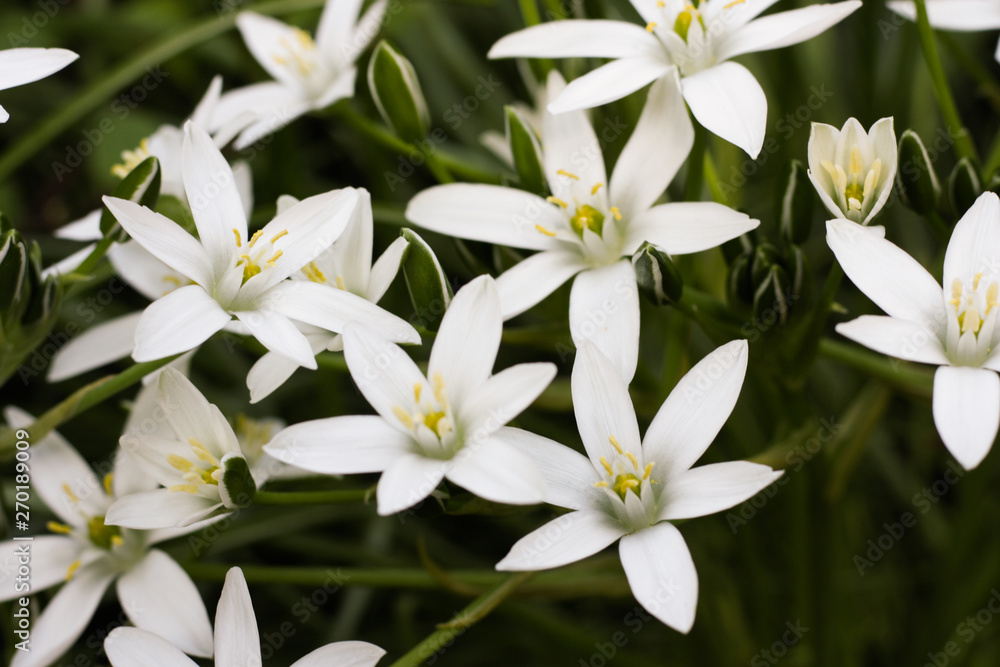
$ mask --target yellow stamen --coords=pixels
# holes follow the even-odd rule
[[[336,278],[336,282],[337,288],[343,291],[346,291],[346,286],[342,276],[338,274]]]
[[[441,408],[447,410],[447,398],[445,392],[445,385],[444,380],[440,373],[435,373],[433,379],[433,391],[436,401],[443,407]]]
[[[568,203],[561,199],[554,196],[548,196],[546,200],[559,206],[564,209],[568,208]]]
[[[65,493],[73,503],[79,503],[79,498],[73,491],[68,484],[64,483],[62,486],[62,488]]]
[[[555,237],[556,233],[551,231],[539,224],[535,225],[536,230],[545,235],[551,237]]]
[[[597,193],[603,185],[602,183],[598,183],[593,186],[591,190],[591,194],[592,196],[597,194]]]
[[[658,25],[656,22],[649,22],[646,26],[645,28],[647,32],[652,33],[653,33]]]
[[[643,480],[649,479],[654,462],[649,462],[645,467],[643,476]]]
[[[257,230],[253,235],[248,243],[248,247],[252,248],[257,240],[262,234],[264,230]]]
[[[178,287],[182,285],[183,281],[176,276],[172,275],[167,275],[162,278],[163,281],[174,285]]]
[[[983,276],[983,273],[977,273],[973,280],[973,290],[978,290],[979,284]]]
[[[71,526],[53,521],[49,521],[46,525],[47,528],[50,532],[67,535],[71,534],[73,530]]]
[[[303,272],[310,281],[321,283],[326,283],[327,280],[325,276],[319,268],[315,261],[313,261],[303,268]]]
[[[661,9],[665,8],[666,4],[665,4],[664,0],[658,0],[656,4],[656,7]]]
[[[113,484],[113,473],[107,473],[103,479],[103,485],[106,495],[113,495],[113,490],[112,486]]]
[[[78,559],[71,563],[66,574],[66,581],[70,581],[76,571],[81,565],[81,560]]]
[[[241,238],[240,232],[235,228],[232,229],[232,230],[235,236],[237,247],[242,247]]]
[[[271,258],[267,260],[266,265],[271,266],[283,255],[283,251],[278,250]]]
[[[189,438],[189,443],[196,456],[202,461],[210,464],[214,466],[218,466],[220,465],[219,461],[204,445],[194,438]]]
[[[574,180],[579,180],[578,176],[572,173],[561,169],[556,172],[559,176],[560,175],[568,177]]]
[[[287,230],[282,230],[282,231],[278,233],[274,236],[272,237],[270,242],[273,244],[278,240],[289,233],[288,232]]]
[[[414,391],[415,402],[419,403],[422,389],[422,384],[418,382],[419,383],[414,383],[413,391]]]
[[[626,452],[625,455],[628,457],[632,464],[634,469],[639,469],[639,465],[637,460],[635,456],[630,452]]]
[[[399,406],[393,406],[393,413],[407,429],[413,429],[415,425],[412,416]]]
[[[602,465],[605,469],[608,475],[611,476],[614,474],[613,470],[609,462],[602,456],[599,460]]]
[[[618,207],[610,207],[609,210],[613,215],[616,221],[622,221],[622,216]]]
[[[119,535],[115,535],[110,538],[110,542],[112,546],[120,546],[124,544],[123,539]]]
[[[618,454],[622,454],[623,451],[614,435],[608,435],[610,444],[614,447]]]
[[[599,481],[594,483],[594,486],[600,488],[607,488],[609,484],[605,481]]]
[[[723,6],[723,9],[728,9],[743,3],[746,1],[744,0],[733,0],[733,1]]]
[[[987,315],[995,306],[1000,305],[998,302],[998,293],[1000,293],[1000,286],[995,282],[988,287],[986,295],[987,307],[986,311]]]
[[[184,492],[188,493],[193,494],[197,493],[197,487],[192,484],[181,484],[177,485],[169,486],[168,490],[172,492]]]
[[[950,301],[951,305],[959,306],[961,302],[962,291],[962,287],[960,279],[954,279],[952,287],[952,298]]]
[[[176,469],[182,472],[187,472],[193,467],[193,463],[187,459],[175,454],[171,454],[166,458],[169,464]]]

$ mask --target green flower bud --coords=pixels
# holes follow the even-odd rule
[[[681,297],[683,290],[683,279],[677,267],[667,254],[649,242],[644,242],[632,257],[632,263],[636,276],[638,287],[641,293],[654,304],[660,306],[677,302]]]
[[[429,111],[415,71],[410,61],[403,56],[384,40],[375,49],[370,61],[368,72],[368,83],[375,103],[384,121],[391,127],[395,134],[405,141],[414,143],[424,138],[429,124]]]
[[[949,177],[948,184],[949,195],[955,215],[960,217],[970,208],[983,191],[981,182],[974,167],[968,158],[962,158],[956,165]]]
[[[783,177],[779,182],[781,187],[778,193],[779,228],[782,239],[789,243],[802,244],[808,239],[812,228],[815,205],[814,188],[808,176],[806,166],[798,160],[792,160],[787,166]]]
[[[251,505],[256,494],[256,484],[251,474],[249,466],[246,460],[241,454],[229,453],[224,456],[220,462],[224,472],[219,488],[221,500],[227,509],[241,508]]]
[[[547,192],[546,179],[542,163],[540,143],[532,127],[518,110],[510,106],[506,106],[505,111],[507,137],[510,144],[514,165],[518,177],[520,188],[544,196]]]
[[[404,255],[401,267],[416,315],[423,326],[429,330],[436,331],[452,298],[451,287],[432,249],[420,236],[408,228],[403,228],[401,234],[409,243]]]
[[[896,173],[896,190],[904,204],[919,214],[924,215],[936,210],[941,192],[940,184],[925,147],[918,135],[912,130],[907,129],[901,137],[898,146],[899,166]]]

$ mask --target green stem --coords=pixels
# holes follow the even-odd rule
[[[819,354],[827,358],[850,366],[914,396],[930,400],[933,386],[933,374],[928,371],[911,367],[905,362],[875,354],[858,347],[823,338],[818,345]]]
[[[947,32],[939,32],[937,37],[949,52],[957,59],[959,63],[977,82],[981,91],[991,102],[995,110],[1000,111],[1000,87],[988,69],[959,44],[955,37]]]
[[[491,591],[477,598],[450,621],[439,626],[437,630],[427,637],[400,659],[393,663],[390,667],[416,667],[422,664],[451,642],[455,637],[463,633],[470,627],[481,620],[491,612],[519,586],[535,573],[523,572],[508,577]]]
[[[95,406],[121,391],[131,386],[149,374],[173,361],[179,354],[159,360],[136,364],[116,375],[107,377],[85,386],[46,412],[27,428],[31,442],[38,443],[45,436],[63,423]],[[0,430],[0,461],[8,459],[14,453],[17,440],[16,431],[12,429]]]
[[[53,139],[103,103],[109,100],[120,90],[144,74],[147,68],[158,65],[197,45],[207,41],[232,28],[239,13],[231,12],[225,15],[199,21],[160,41],[110,72],[96,82],[88,83],[80,94],[66,104],[61,106],[5,151],[0,160],[0,182],[4,181],[22,164],[36,154]],[[325,0],[276,0],[255,5],[254,11],[261,14],[278,15],[325,5]]]
[[[374,488],[360,489],[291,492],[273,491],[259,491],[255,494],[253,503],[261,505],[311,505],[334,504],[346,504],[360,502],[367,502],[373,492]]]
[[[918,34],[931,78],[935,96],[950,134],[955,140],[956,150],[960,157],[968,157],[974,164],[979,165],[978,156],[969,133],[963,125],[950,89],[937,51],[932,28],[929,22],[926,6],[926,0],[915,0]]]
[[[89,276],[91,272],[105,255],[114,242],[113,236],[108,236],[101,239],[96,245],[94,249],[84,260],[78,267],[74,269],[73,274]]]

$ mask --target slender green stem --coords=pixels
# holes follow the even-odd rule
[[[61,106],[5,151],[0,160],[0,182],[4,181],[22,164],[36,154],[55,137],[72,126],[85,115],[113,97],[117,92],[145,73],[148,68],[156,66],[189,49],[211,39],[233,27],[239,12],[231,12],[224,15],[196,22],[162,40],[128,60],[97,81],[84,86],[82,92],[66,104]],[[253,10],[258,13],[277,15],[322,6],[326,0],[276,0],[255,5]]]
[[[912,367],[905,362],[875,354],[856,346],[842,343],[825,338],[820,340],[818,348],[819,354],[829,359],[843,363],[915,396],[930,400],[933,386],[933,374],[928,371]]]
[[[254,497],[254,503],[262,505],[310,505],[333,504],[345,504],[361,502],[367,502],[373,492],[373,488],[365,489],[310,491],[295,492],[273,491],[258,491]]]
[[[101,239],[96,245],[94,249],[84,260],[79,266],[74,269],[73,273],[86,276],[89,276],[91,272],[105,255],[114,242],[113,236],[108,236]]]
[[[974,164],[979,165],[977,152],[969,134],[962,122],[937,51],[932,28],[929,22],[926,6],[926,0],[915,0],[919,38],[931,78],[935,96],[950,134],[955,140],[956,150],[960,157],[968,157]]]
[[[522,572],[509,577],[489,592],[477,598],[450,621],[439,626],[437,630],[427,637],[400,659],[393,663],[390,667],[416,667],[422,664],[451,642],[455,637],[463,633],[470,627],[481,620],[496,608],[534,573]]]
[[[27,428],[31,442],[38,443],[46,435],[63,423],[93,407],[121,391],[133,385],[147,375],[168,364],[181,355],[175,355],[159,360],[136,364],[116,375],[107,377],[85,386],[46,412]],[[6,460],[13,455],[17,440],[16,431],[12,429],[0,430],[0,461]]]
[[[703,175],[715,202],[728,205],[728,197],[722,188],[714,161],[711,152],[705,151],[704,158]]]

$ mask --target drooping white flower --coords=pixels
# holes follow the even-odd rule
[[[511,504],[533,504],[542,500],[542,481],[530,458],[516,449],[502,434],[501,427],[530,405],[551,381],[557,370],[552,363],[522,363],[491,376],[502,331],[499,298],[492,278],[482,275],[458,291],[445,314],[431,353],[426,377],[402,349],[362,326],[351,324],[344,333],[344,352],[352,378],[379,416],[341,416],[292,425],[276,435],[264,451],[291,465],[323,474],[382,473],[377,490],[378,514],[389,515],[412,506],[426,498],[445,478],[488,500]]]
[[[274,132],[309,111],[326,108],[340,99],[352,97],[357,73],[355,61],[377,33],[386,9],[386,0],[378,0],[359,18],[362,0],[327,0],[314,39],[307,32],[272,18],[249,12],[242,12],[237,19],[237,25],[251,54],[275,81],[252,85],[225,93],[216,110],[216,122],[224,123],[251,111],[255,116],[254,122],[241,132],[235,144],[237,149],[241,149]]]
[[[995,323],[1000,306],[1000,198],[988,191],[958,221],[947,248],[943,268],[943,289],[925,268],[900,248],[869,230],[844,219],[827,222],[827,241],[844,270],[858,288],[888,315],[882,316],[865,315],[836,327],[839,333],[878,352],[911,361],[938,365],[934,378],[932,410],[937,430],[951,454],[968,470],[977,466],[991,449],[1000,425],[1000,333]]]
[[[714,202],[655,203],[687,157],[693,141],[693,131],[681,96],[669,80],[654,83],[636,128],[621,153],[609,182],[606,177],[601,144],[582,109],[555,115],[547,111],[543,119],[543,160],[551,195],[548,199],[516,189],[490,185],[452,184],[434,187],[420,193],[409,203],[405,217],[419,225],[446,235],[541,251],[503,273],[497,281],[505,320],[528,310],[574,276],[568,316],[573,341],[591,340],[615,363],[626,380],[632,379],[637,363],[639,331],[639,306],[635,275],[628,257],[646,240],[675,255],[708,250],[757,227],[759,221]],[[551,99],[565,86],[558,72],[550,75],[548,93]]]
[[[682,93],[695,118],[708,130],[745,150],[751,157],[757,158],[765,135],[767,100],[758,82],[746,68],[729,60],[744,54],[785,47],[808,40],[842,20],[862,5],[859,0],[817,5],[756,18],[776,0],[703,0],[695,5],[685,0],[630,0],[647,24],[645,28],[626,22],[606,20],[560,20],[533,26],[501,38],[489,51],[489,58],[522,57],[558,58],[571,57],[611,58],[611,62],[571,82],[564,92],[548,106],[555,113],[601,105],[621,98],[663,77],[672,82],[679,76]]]
[[[75,53],[66,49],[52,48],[14,48],[0,51],[0,90],[5,90],[43,79],[59,71],[80,57]],[[9,118],[9,113],[0,105],[0,123],[5,123]]]
[[[241,568],[235,567],[228,571],[216,613],[214,642],[216,667],[255,667],[262,664],[259,632],[247,584]],[[196,663],[186,656],[172,643],[154,632],[128,627],[119,627],[112,631],[104,641],[104,648],[112,667],[134,667],[139,664],[153,667],[197,667]],[[373,667],[386,652],[371,643],[356,641],[344,641],[325,645],[293,663],[290,667]]]
[[[730,342],[709,354],[682,378],[659,410],[642,440],[626,384],[608,359],[593,346],[585,342],[578,351],[572,377],[574,411],[587,456],[540,436],[509,427],[503,431],[538,464],[546,483],[546,502],[573,510],[520,539],[497,565],[498,570],[540,570],[562,566],[593,555],[620,539],[619,553],[631,590],[640,604],[660,621],[686,634],[694,623],[699,584],[694,565],[681,533],[670,521],[703,516],[725,510],[752,497],[783,474],[763,465],[742,461],[719,463],[692,468],[714,439],[735,406],[744,379],[748,353],[746,340]]]
[[[378,328],[391,338],[403,342],[419,342],[419,337],[411,325],[355,295],[328,286],[286,279],[316,258],[334,242],[350,220],[358,200],[358,191],[349,188],[311,197],[286,210],[249,238],[246,218],[230,167],[205,131],[188,122],[184,156],[184,180],[199,236],[197,240],[172,220],[130,201],[106,197],[105,203],[124,228],[145,249],[192,282],[151,303],[138,322],[133,359],[147,361],[191,350],[228,325],[234,318],[267,348],[278,352],[311,369],[316,368],[313,350],[295,322],[339,332],[348,321],[360,320]]]
[[[375,304],[381,299],[398,272],[408,242],[402,237],[395,240],[373,264],[372,260],[374,225],[370,194],[365,190],[359,190],[359,201],[345,230],[328,250],[290,277],[294,280],[302,280],[330,286],[353,294]],[[247,382],[251,395],[251,403],[257,403],[283,384],[299,366],[295,361],[275,352],[267,352],[253,367],[248,375]],[[315,355],[324,350],[334,351],[343,350],[342,336],[319,328],[302,324],[301,328]],[[279,213],[294,205],[298,201],[288,196],[279,198],[278,207]]]
[[[0,558],[5,576],[0,591],[0,602],[26,595],[14,587],[20,548],[30,548],[30,594],[63,584],[41,615],[31,623],[30,652],[15,651],[11,667],[42,667],[53,663],[82,635],[109,585],[116,581],[117,594],[126,615],[138,627],[159,632],[185,652],[202,657],[212,657],[212,635],[207,612],[196,587],[181,567],[154,545],[202,527],[196,524],[184,530],[134,530],[106,524],[106,513],[115,500],[148,490],[155,483],[136,469],[120,450],[112,471],[101,478],[58,433],[53,432],[31,447],[31,488],[62,521],[47,524],[52,535],[36,536],[31,542],[11,541],[0,543]],[[10,427],[23,428],[35,422],[29,415],[9,406],[4,413]]]
[[[884,118],[876,122],[867,133],[858,121],[852,117],[846,122],[841,130],[827,124],[813,123],[808,146],[809,176],[821,199],[831,214],[867,226],[881,210],[891,194],[897,166],[897,146],[892,117]]]
[[[992,30],[1000,28],[1000,6],[992,0],[926,0],[926,5],[929,23],[935,28],[943,30],[969,32]],[[886,4],[890,10],[912,21],[916,22],[916,8],[911,0],[891,0]],[[1000,42],[998,42],[995,58],[1000,62]]]

